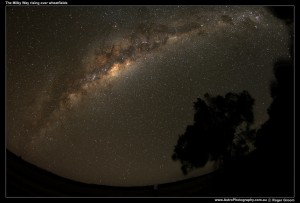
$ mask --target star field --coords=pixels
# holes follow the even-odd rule
[[[6,7],[6,64],[7,148],[24,159],[61,176],[88,183],[129,186],[171,182],[211,172],[217,167],[217,163],[209,163],[205,168],[197,170],[186,176],[182,175],[179,163],[173,162],[171,156],[178,137],[193,120],[193,101],[207,93],[214,95],[247,90],[255,100],[254,112],[255,120],[254,127],[258,127],[267,120],[267,109],[272,101],[269,92],[269,85],[273,77],[273,63],[279,58],[289,58],[289,35],[287,26],[275,17],[264,7],[210,6],[90,6],[13,7]]]

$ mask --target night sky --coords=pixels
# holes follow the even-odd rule
[[[273,76],[273,63],[280,58],[289,58],[289,35],[287,26],[263,7],[211,6],[56,6],[45,7],[7,6],[6,11],[6,140],[7,148],[24,159],[42,168],[71,179],[87,183],[121,186],[132,186],[171,182],[211,172],[218,166],[210,161],[205,168],[196,170],[187,176],[182,175],[179,163],[173,161],[171,157],[179,135],[185,132],[186,126],[193,123],[193,101],[207,93],[214,95],[224,95],[229,92],[238,93],[246,89],[255,100],[254,110],[255,122],[253,128],[257,128],[268,119],[267,109],[272,101],[269,88]]]

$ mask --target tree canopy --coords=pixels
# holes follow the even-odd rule
[[[172,157],[175,161],[180,160],[182,165],[181,169],[185,175],[194,168],[203,167],[210,160],[219,160],[226,162],[233,157],[241,156],[249,151],[248,141],[252,139],[254,135],[254,130],[251,130],[250,127],[254,120],[253,111],[254,100],[246,90],[240,93],[228,93],[224,96],[212,96],[208,94],[204,94],[204,99],[198,98],[194,105],[195,112],[193,125],[188,125],[184,134],[180,135]]]

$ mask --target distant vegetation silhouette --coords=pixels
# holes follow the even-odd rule
[[[253,111],[254,100],[246,90],[240,93],[228,93],[224,96],[217,96],[213,97],[208,94],[204,94],[204,99],[198,98],[194,105],[195,112],[194,119],[194,124],[187,126],[185,133],[179,136],[179,139],[174,149],[173,160],[180,160],[182,166],[181,168],[183,173],[186,174],[194,168],[202,167],[210,160],[221,160],[224,164],[228,162],[233,158],[241,156],[245,154],[249,151],[248,143],[254,140],[255,131],[250,129],[250,127],[254,120]]]

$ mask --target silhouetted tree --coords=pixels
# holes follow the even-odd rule
[[[204,99],[198,98],[194,105],[195,112],[194,119],[194,124],[187,126],[185,133],[180,135],[172,157],[174,161],[180,160],[182,165],[181,169],[185,175],[194,168],[202,167],[206,164],[208,160],[221,160],[226,164],[232,157],[236,157],[244,154],[248,152],[248,147],[247,142],[253,139],[254,131],[249,128],[253,122],[253,114],[252,109],[254,102],[254,100],[247,91],[238,94],[232,93],[227,93],[225,97],[219,96],[213,97],[208,94],[204,94]]]
[[[265,123],[262,126],[257,132],[256,145],[257,150],[260,156],[260,165],[265,175],[266,182],[270,185],[272,194],[281,195],[293,195],[294,153],[294,115],[293,75],[293,65],[292,61],[282,61],[275,64],[274,73],[277,80],[271,84],[271,94],[273,101],[268,110],[269,120]]]
[[[268,188],[265,193],[269,196],[273,195],[280,196],[293,196],[294,184],[294,165],[294,138],[295,134],[294,129],[294,115],[295,111],[294,106],[294,42],[294,7],[290,6],[278,7],[274,6],[269,8],[273,15],[285,22],[289,29],[290,43],[290,59],[280,60],[277,61],[274,66],[274,73],[276,80],[271,83],[270,90],[273,101],[268,110],[269,120],[261,126],[261,128],[257,131],[256,142],[255,142],[257,150],[256,151],[258,155],[256,160],[260,168],[262,183],[260,184],[262,188]]]
[[[275,64],[274,73],[277,80],[272,82],[271,87],[271,94],[273,101],[271,105],[268,109],[269,119],[258,131],[256,144],[257,148],[265,149],[268,148],[268,150],[275,151],[279,146],[283,147],[283,143],[287,142],[289,139],[290,146],[286,146],[286,148],[291,147],[291,141],[290,140],[293,136],[293,104],[294,106],[293,97],[293,69],[292,64],[287,61],[282,61]],[[280,152],[281,154],[285,152]]]
[[[294,115],[295,111],[294,106],[294,43],[294,6],[287,6],[283,7],[271,7],[270,10],[274,16],[284,21],[289,28],[290,40],[290,60],[279,60],[274,67],[274,73],[276,80],[272,82],[270,89],[273,101],[268,110],[269,120],[257,131],[256,146],[260,159],[260,165],[264,175],[264,179],[267,184],[263,187],[269,187],[269,195],[275,194],[279,196],[292,196],[294,188],[294,156],[294,138],[295,134],[294,129]]]

